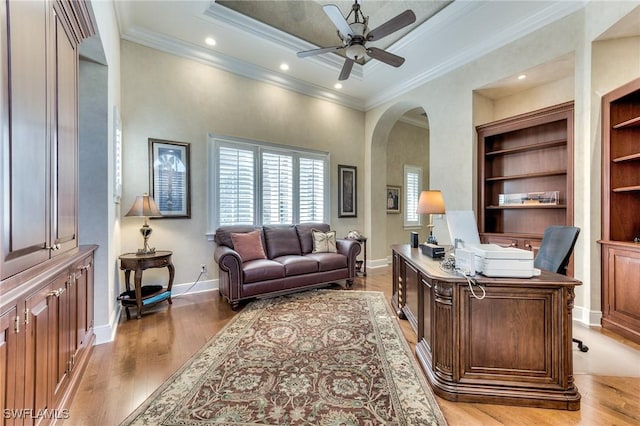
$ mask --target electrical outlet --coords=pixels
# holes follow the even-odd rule
[[[206,271],[206,266],[205,264],[201,264],[200,268],[201,272],[205,273]]]

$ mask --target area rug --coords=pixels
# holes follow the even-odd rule
[[[317,290],[251,302],[222,330],[121,424],[126,425],[374,425],[445,425],[446,421],[382,293],[376,292],[333,290]]]

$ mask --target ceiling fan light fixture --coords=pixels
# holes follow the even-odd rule
[[[349,25],[352,30],[353,34],[352,38],[353,37],[364,37],[367,27],[365,23],[355,22],[350,24]]]
[[[366,53],[366,49],[362,44],[358,43],[357,44],[353,44],[347,47],[345,53],[347,57],[355,61],[359,59],[364,57]]]

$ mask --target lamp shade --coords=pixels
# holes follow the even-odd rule
[[[445,206],[441,191],[439,190],[429,190],[427,191],[421,191],[419,198],[416,212],[419,214],[445,214]]]
[[[163,216],[162,215],[157,206],[152,196],[145,194],[141,196],[137,196],[134,203],[128,212],[125,216],[132,216],[155,217]]]

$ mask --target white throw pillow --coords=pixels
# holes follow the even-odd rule
[[[313,248],[312,253],[317,253],[330,252],[335,253],[337,252],[336,241],[336,231],[323,232],[312,228]]]

